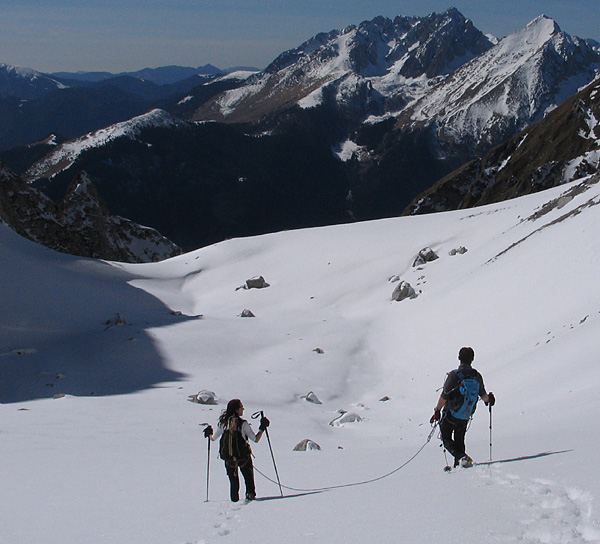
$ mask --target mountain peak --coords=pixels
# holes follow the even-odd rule
[[[553,36],[562,32],[558,24],[551,18],[542,14],[534,19],[524,27],[523,32],[530,34],[535,34],[545,41],[549,39]]]

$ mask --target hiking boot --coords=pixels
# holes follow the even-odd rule
[[[247,493],[246,496],[246,501],[251,501],[255,500],[256,497],[255,494]]]
[[[472,467],[473,465],[473,460],[467,455],[466,455],[461,458],[459,463],[461,467],[466,468]]]

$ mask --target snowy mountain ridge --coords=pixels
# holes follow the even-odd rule
[[[306,108],[318,104],[331,95],[340,103],[357,103],[357,107],[364,108],[367,102],[405,102],[425,92],[430,79],[449,73],[464,62],[476,56],[491,46],[491,42],[454,8],[442,14],[432,14],[427,17],[397,17],[393,20],[382,17],[340,30],[317,35],[295,49],[283,53],[262,72],[250,79],[246,87],[229,91],[198,110],[194,119],[256,120],[266,111],[278,109],[299,103]]]
[[[37,179],[41,176],[50,177],[70,168],[80,155],[86,150],[103,146],[120,137],[135,139],[144,128],[151,127],[163,127],[176,126],[184,123],[174,118],[164,110],[155,109],[147,113],[117,124],[87,134],[72,141],[65,142],[59,145],[50,153],[29,168],[24,177],[29,181]]]
[[[423,18],[397,17],[394,21],[381,17],[338,31],[318,35],[295,49],[283,53],[263,72],[249,79],[246,85],[224,92],[197,110],[194,120],[252,121],[296,105],[307,109],[327,103],[335,108],[353,111],[371,124],[396,117],[398,130],[410,130],[420,127],[430,127],[445,153],[451,153],[453,146],[460,146],[470,153],[485,151],[536,121],[590,82],[600,73],[600,49],[595,42],[571,36],[563,32],[555,21],[542,14],[523,28],[500,40],[491,40],[474,28],[471,22],[453,8],[440,15],[434,14]]]
[[[404,213],[416,214],[478,206],[512,198],[566,183],[597,172],[600,166],[600,79],[596,79],[581,91],[550,112],[541,120],[504,143],[497,146],[481,157],[474,159],[440,180],[413,201]]]
[[[590,42],[563,33],[555,21],[545,16],[540,16],[518,31],[504,38],[495,46],[459,69],[414,104],[403,115],[410,117],[410,122],[427,124],[435,122],[440,139],[447,142],[482,142],[488,146],[498,142],[498,138],[521,130],[542,117],[596,78],[600,72],[600,55]]]

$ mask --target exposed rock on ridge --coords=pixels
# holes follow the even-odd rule
[[[181,253],[181,249],[152,229],[143,227],[124,218],[109,215],[106,207],[98,197],[92,182],[85,172],[80,173],[73,181],[63,201],[56,204],[40,192],[30,187],[21,179],[0,163],[0,219],[22,236],[55,250],[79,256],[124,262],[148,262],[161,260]]]
[[[418,214],[472,207],[502,201],[556,186],[598,172],[600,161],[600,78],[568,100],[540,121],[489,152],[481,158],[470,162],[441,180],[414,200],[405,210],[404,214]]]

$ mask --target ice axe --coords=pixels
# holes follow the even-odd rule
[[[265,428],[265,432],[266,434],[273,463],[276,476],[280,491],[281,497],[284,497],[277,468],[269,435],[268,428]],[[251,415],[252,419],[256,419],[260,416],[262,419],[264,416],[264,411],[259,411]]]

